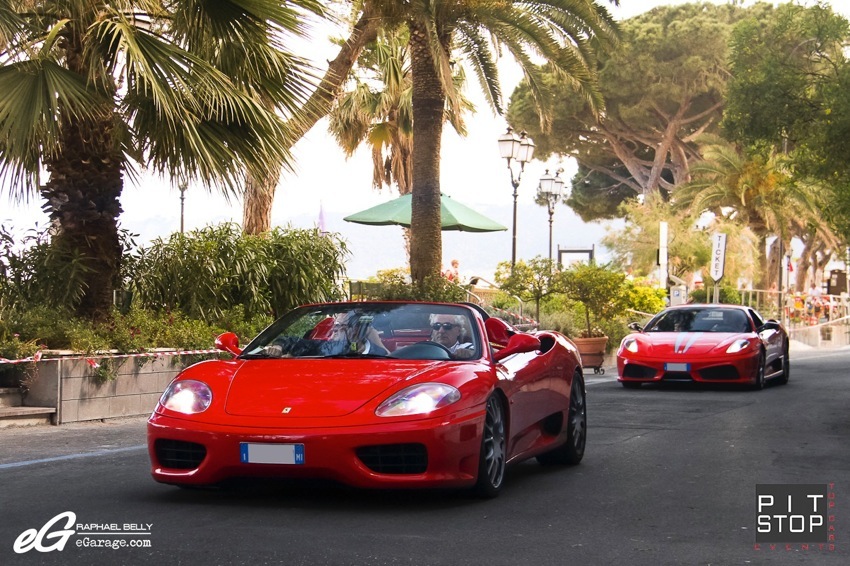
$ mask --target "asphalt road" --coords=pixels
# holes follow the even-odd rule
[[[225,491],[190,491],[157,484],[149,476],[143,419],[33,428],[0,430],[0,564],[185,564],[480,565],[645,564],[850,564],[850,390],[850,351],[811,352],[794,357],[790,384],[753,391],[723,388],[672,387],[625,390],[618,385],[610,368],[603,376],[588,374],[589,443],[583,463],[571,468],[542,467],[532,460],[509,469],[505,490],[497,500],[479,500],[457,492],[364,492],[326,484],[243,485]],[[756,544],[756,484],[827,484],[833,497],[834,547]],[[40,552],[36,546],[20,555],[13,550],[33,546],[37,531],[59,515],[40,540],[43,550],[59,543],[69,512],[74,515],[64,550]],[[128,546],[116,549],[86,546],[121,539]]]

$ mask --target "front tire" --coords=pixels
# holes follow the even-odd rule
[[[763,351],[761,351],[758,359],[756,371],[755,382],[753,385],[753,389],[758,390],[762,390],[765,385],[765,355]]]
[[[570,398],[570,404],[567,421],[567,441],[562,445],[549,452],[542,454],[537,457],[538,462],[545,465],[557,464],[562,465],[576,465],[582,460],[586,444],[587,415],[586,410],[586,397],[580,373],[576,372],[573,377]]]
[[[505,451],[506,445],[504,411],[502,403],[496,394],[492,394],[486,401],[486,413],[479,459],[478,477],[475,490],[479,496],[490,498],[496,497],[500,492],[504,480],[506,461],[506,455]]]
[[[782,374],[778,381],[779,384],[787,384],[789,380],[790,376],[789,346],[786,344],[784,351],[783,358],[782,362],[783,362]]]

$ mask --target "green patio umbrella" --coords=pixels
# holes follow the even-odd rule
[[[441,192],[441,226],[444,231],[450,230],[472,232],[490,232],[507,230],[507,228],[451,198]],[[343,220],[368,225],[398,225],[410,228],[411,218],[411,193],[348,216]]]

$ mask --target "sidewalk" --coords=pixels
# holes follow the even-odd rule
[[[34,461],[50,458],[76,457],[115,450],[137,448],[142,451],[146,443],[146,423],[148,416],[130,417],[62,424],[58,426],[42,425],[0,428],[0,469],[5,464]]]

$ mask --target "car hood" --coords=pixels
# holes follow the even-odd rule
[[[268,417],[279,416],[318,418],[343,416],[352,413],[371,400],[399,383],[411,381],[443,362],[412,360],[408,361],[388,360],[325,359],[321,360],[263,360],[244,363],[236,372],[230,384],[224,410],[233,416]]]
[[[708,354],[715,350],[718,346],[731,343],[735,338],[744,338],[748,336],[738,333],[698,332],[661,332],[657,333],[647,333],[643,335],[645,344],[649,346],[649,352],[656,355],[674,354],[679,355],[691,355],[696,356]]]

